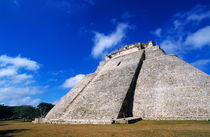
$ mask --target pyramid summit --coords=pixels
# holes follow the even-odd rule
[[[210,119],[210,76],[196,68],[174,55],[168,55],[157,45],[152,42],[146,43],[139,43],[128,45],[109,55],[100,64],[94,73],[87,75],[58,102],[53,109],[49,112],[45,118],[41,119],[36,119],[37,122],[55,123],[86,124],[110,124],[118,122],[121,120],[136,120],[140,119],[147,120],[206,120]]]

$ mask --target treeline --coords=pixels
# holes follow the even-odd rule
[[[0,120],[8,120],[21,119],[25,121],[31,121],[35,118],[41,117],[45,117],[46,115],[54,106],[53,104],[41,102],[37,107],[29,106],[31,105],[14,106],[10,106],[0,105]]]

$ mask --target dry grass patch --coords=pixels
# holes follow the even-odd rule
[[[142,137],[181,137],[206,137],[210,136],[210,121],[141,121],[137,123],[128,125],[124,124],[108,125],[75,125],[53,124],[35,124],[27,122],[13,121],[0,121],[0,136],[4,137],[9,137],[13,136],[18,137]]]

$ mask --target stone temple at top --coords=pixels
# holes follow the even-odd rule
[[[53,123],[88,124],[110,124],[120,120],[140,118],[144,120],[206,120],[210,119],[210,76],[208,75],[174,55],[168,55],[157,45],[152,42],[146,43],[138,43],[126,46],[106,57],[105,61],[102,61],[94,73],[87,75],[57,103],[53,109],[49,112],[45,118],[37,120],[40,122]]]

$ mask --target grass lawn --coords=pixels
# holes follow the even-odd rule
[[[15,136],[22,137],[152,137],[150,136],[157,137],[210,137],[210,121],[141,121],[137,123],[128,125],[126,124],[104,125],[76,125],[54,124],[34,124],[30,122],[12,121],[0,121],[0,137],[11,137]]]

